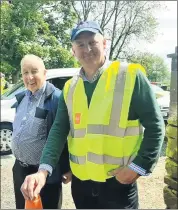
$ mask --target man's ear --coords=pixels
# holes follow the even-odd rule
[[[107,46],[107,40],[105,39],[103,39],[103,44],[105,50]]]
[[[75,51],[73,45],[71,49],[72,56],[75,56]]]
[[[47,72],[46,68],[44,71],[44,75],[46,76]]]

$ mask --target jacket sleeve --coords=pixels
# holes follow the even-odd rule
[[[60,94],[59,101],[57,111],[55,118],[55,119],[51,128],[48,136],[47,141],[44,148],[42,152],[42,155],[40,160],[40,164],[46,164],[50,165],[54,169],[58,163],[60,157],[64,160],[66,156],[68,161],[69,157],[66,150],[64,149],[66,145],[68,133],[69,133],[70,126],[69,124],[69,120],[67,108],[65,103],[63,93]],[[66,160],[65,160],[63,164],[61,164],[65,166],[62,170],[63,171],[68,170],[66,169],[64,168],[66,167],[68,167],[68,163],[65,163]],[[64,148],[63,158],[61,155],[63,151]]]
[[[142,168],[146,170],[146,174],[152,172],[158,160],[162,146],[163,141],[164,139],[165,131],[165,127],[162,115],[156,99],[155,93],[154,93],[148,80],[144,74],[140,71],[137,72],[137,73],[135,86],[132,98],[131,105],[137,117],[140,121],[144,128],[144,133],[143,140],[141,144],[140,148],[136,157],[133,161],[133,163]]]
[[[71,169],[70,170],[69,156],[68,145],[66,142],[63,150],[59,161],[61,173],[62,175],[70,171]]]
[[[69,171],[70,171],[70,167],[69,158],[68,146],[66,142],[65,145],[61,155],[59,159],[59,162],[61,174],[63,174]],[[59,100],[59,98],[61,94],[61,90],[58,90],[56,87],[55,94],[55,95],[53,99],[54,103],[56,108],[54,109],[53,110],[53,114],[55,120],[55,118],[58,106]]]

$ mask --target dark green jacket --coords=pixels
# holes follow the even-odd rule
[[[134,163],[139,166],[146,170],[147,173],[152,172],[153,169],[158,159],[164,137],[164,123],[159,106],[158,106],[155,95],[151,88],[150,83],[140,70],[138,72],[136,78],[135,86],[131,101],[129,115],[128,120],[134,120],[139,119],[141,123],[145,128],[143,141],[136,157],[133,162]],[[41,159],[41,163],[45,163],[55,167],[62,152],[70,127],[69,122],[69,118],[67,108],[64,100],[63,91],[59,99],[58,109],[54,123],[51,129],[49,134],[47,143],[43,151]],[[84,81],[85,92],[87,96],[89,106],[91,98],[96,86],[99,79],[92,83],[87,82],[89,81]]]

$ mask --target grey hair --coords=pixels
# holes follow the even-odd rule
[[[45,66],[43,60],[39,57],[33,54],[29,54],[25,55],[22,59],[20,64],[22,69],[22,65],[23,66],[25,62],[30,61],[37,61],[37,63],[39,63],[41,67],[45,69]]]

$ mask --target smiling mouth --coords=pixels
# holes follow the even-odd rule
[[[90,59],[94,57],[91,55],[92,56],[88,56],[84,57],[86,59]]]

